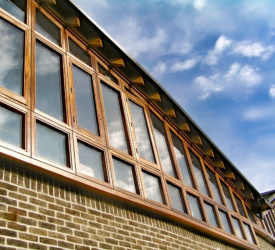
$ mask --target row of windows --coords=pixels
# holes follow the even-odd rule
[[[71,169],[80,175],[102,183],[111,183],[117,188],[171,208],[179,213],[188,215],[255,244],[255,239],[247,218],[255,223],[254,216],[250,209],[244,203],[215,173],[212,167],[206,165],[196,152],[191,149],[178,133],[154,111],[148,107],[135,91],[131,94],[123,90],[128,86],[114,73],[110,73],[101,61],[93,56],[91,52],[42,9],[33,4],[33,9],[36,10],[35,32],[29,32],[29,27],[0,12],[0,42],[1,56],[0,61],[3,66],[0,70],[0,88],[2,93],[0,111],[0,139],[7,148],[7,143],[22,149],[38,160],[61,168]],[[25,1],[0,1],[0,7],[21,21],[25,21]],[[32,77],[28,86],[28,69],[32,65]],[[32,60],[29,59],[29,47],[31,47]],[[32,150],[27,146],[32,144]]]

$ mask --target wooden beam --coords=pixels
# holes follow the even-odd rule
[[[159,93],[157,92],[147,97],[152,101],[161,102],[161,98]]]
[[[41,0],[39,1],[42,5],[43,4],[56,5],[56,0]]]
[[[77,17],[71,17],[73,18],[68,18],[64,20],[65,24],[66,25],[70,27],[74,27],[76,28],[80,27],[80,19]]]
[[[88,43],[90,46],[102,48],[103,47],[103,43],[101,38],[92,38],[94,39],[90,39],[90,41]]]
[[[178,126],[180,130],[184,131],[185,132],[190,132],[190,128],[187,122],[183,122],[185,123],[182,123]]]
[[[202,145],[203,144],[200,136],[192,136],[191,139],[192,142],[198,145]]]
[[[176,118],[176,114],[174,109],[173,108],[168,110],[164,113],[169,117],[172,118]]]
[[[246,190],[244,193],[244,195],[247,199],[254,200],[254,197],[251,191],[250,190]]]
[[[222,160],[217,160],[214,162],[217,167],[221,169],[225,169],[225,166]]]
[[[144,85],[145,84],[144,81],[143,77],[139,76],[137,77],[132,79],[131,82],[132,83],[140,85]]]
[[[213,150],[210,148],[204,150],[204,154],[210,157],[214,158],[215,156]]]
[[[125,67],[125,64],[123,59],[121,58],[117,58],[119,59],[115,59],[110,61],[111,65],[119,67]]]
[[[225,176],[228,178],[233,179],[231,180],[236,180],[236,178],[234,174],[231,170],[226,170],[225,172]]]
[[[242,182],[239,180],[238,179],[235,183],[236,186],[238,190],[242,191],[246,190],[245,189],[243,182]]]

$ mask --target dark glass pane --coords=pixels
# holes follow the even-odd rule
[[[60,43],[60,31],[58,27],[53,23],[45,16],[38,10],[37,9],[36,16],[36,31],[37,31],[50,40],[55,43],[59,45]]]
[[[193,187],[193,183],[189,168],[188,167],[186,160],[182,143],[179,138],[178,138],[171,132],[173,142],[173,146],[177,160],[179,165],[184,183],[188,185],[189,186]]]
[[[200,192],[201,192],[206,195],[209,196],[208,190],[206,184],[203,173],[202,167],[199,159],[194,153],[190,151],[190,154],[194,171],[196,176],[199,187]]]
[[[119,93],[110,88],[104,84],[102,84],[102,92],[103,96],[105,113],[106,117],[110,145],[126,153],[129,153],[128,148],[125,132],[124,124],[122,115],[121,111],[122,109],[120,101],[120,97]]]
[[[141,157],[148,160],[155,163],[155,159],[153,153],[150,137],[148,131],[147,123],[146,122],[144,113],[143,108],[142,108],[136,104],[130,101],[130,108],[131,110],[134,127],[137,142],[138,146],[138,152]]]
[[[0,0],[0,7],[2,8],[9,13],[18,19],[23,22],[25,21],[25,17],[26,1],[24,0]]]
[[[215,210],[213,206],[207,203],[204,203],[205,205],[206,210],[208,218],[210,224],[216,227],[218,227],[218,222],[217,222]]]
[[[83,61],[85,63],[91,66],[91,62],[90,55],[77,44],[73,41],[74,40],[69,39],[69,50],[71,54],[72,54],[76,57]]]
[[[94,133],[94,134],[98,134],[98,128],[96,110],[95,108],[94,93],[92,82],[92,77],[88,74],[77,67],[73,65],[73,71],[75,91],[76,100],[77,108],[77,120],[79,125],[84,128]]]
[[[208,178],[214,195],[214,199],[221,204],[223,204],[220,193],[217,181],[216,180],[215,174],[209,169],[207,169],[208,174]]]
[[[146,172],[142,172],[143,176],[143,180],[145,188],[145,195],[147,199],[150,199],[160,203],[164,203],[162,196],[161,187],[160,181],[158,177],[152,175]]]
[[[169,193],[171,202],[172,203],[172,207],[177,210],[182,212],[186,212],[186,210],[183,204],[183,201],[181,192],[180,188],[177,187],[171,184],[167,183]]]
[[[22,148],[23,146],[23,137],[22,132],[23,134],[23,115],[20,114],[12,111],[2,106],[0,106],[0,140],[4,141],[8,143],[16,146]]]
[[[244,239],[244,237],[241,227],[239,220],[233,217],[232,216],[232,220],[235,230],[236,236],[242,239]]]
[[[103,181],[105,180],[103,167],[102,156],[103,158],[102,152],[81,142],[78,142],[79,163],[79,172],[90,176]]]
[[[99,73],[103,75],[108,79],[114,82],[114,83],[118,84],[118,82],[117,78],[116,78],[103,67],[102,65],[98,64],[99,72]]]
[[[250,243],[256,244],[251,228],[248,224],[244,223],[243,224],[246,235],[247,239]]]
[[[121,161],[116,159],[113,159],[114,171],[115,172],[116,186],[131,192],[136,193],[136,188],[134,176],[134,167]]]
[[[246,217],[246,216],[243,205],[240,199],[235,195],[234,195],[237,207],[238,207],[239,212],[242,216]]]
[[[202,220],[204,220],[201,210],[200,204],[198,198],[192,195],[188,194],[187,197],[188,195],[189,206],[191,211],[191,215],[196,218]]]
[[[159,153],[159,155],[161,162],[162,167],[164,171],[165,172],[170,175],[174,177],[176,177],[173,167],[169,152],[169,151],[166,139],[165,132],[162,122],[152,113],[151,112],[151,116],[154,128],[154,132],[157,146]]]
[[[0,18],[0,66],[1,64],[0,71],[0,86],[1,86],[10,90],[17,94],[22,95],[23,93],[24,59],[24,32]]]
[[[224,212],[220,210],[219,209],[221,220],[222,221],[224,230],[228,233],[232,233],[232,230],[229,222],[228,215]]]
[[[36,107],[40,110],[62,121],[64,120],[63,109],[63,90],[62,86],[61,63],[61,57],[56,53],[43,46],[37,42],[36,45]]]
[[[57,163],[61,165],[66,166],[68,165],[67,160],[67,139],[65,134],[49,127],[42,124],[43,123],[37,122],[36,125],[36,154],[44,158]]]
[[[250,220],[254,223],[256,223],[255,219],[253,215],[253,212],[249,209],[247,207],[246,211],[247,210]]]
[[[224,183],[221,183],[222,185],[223,190],[227,205],[230,210],[235,211],[234,205],[233,203],[229,189]]]

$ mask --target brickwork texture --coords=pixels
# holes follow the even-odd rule
[[[182,249],[236,249],[218,241],[208,238],[158,216],[141,211],[136,208],[131,208],[126,205],[94,194],[76,187],[72,187],[65,183],[61,183],[49,177],[33,173],[22,168],[14,167],[0,159],[0,249],[50,249],[54,250],[69,249]],[[261,239],[259,249],[273,249],[268,243]]]

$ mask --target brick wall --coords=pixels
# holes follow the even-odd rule
[[[67,184],[62,184],[52,178],[33,173],[16,168],[0,159],[0,249],[18,249],[22,248],[37,249],[151,249],[236,249],[222,243],[190,231],[181,226],[154,215],[143,212],[112,200],[108,200],[92,193],[75,187],[71,187]],[[268,249],[268,243],[260,241],[264,244],[264,249]]]

